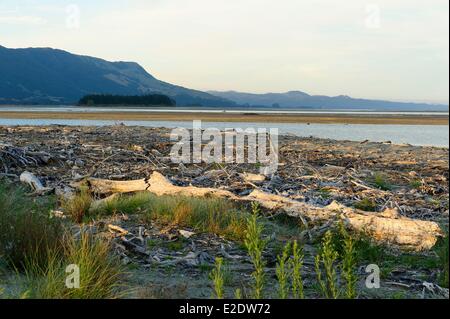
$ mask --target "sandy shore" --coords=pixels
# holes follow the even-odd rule
[[[108,113],[94,112],[26,112],[0,111],[0,118],[13,119],[68,119],[91,120],[110,120],[119,121],[123,120],[160,121],[185,121],[200,120],[208,122],[252,122],[293,123],[312,123],[335,124],[381,124],[430,125],[449,125],[449,117],[445,115],[404,115],[394,114],[390,115],[382,114],[372,114],[368,115],[362,114],[250,114],[243,113],[239,114],[223,113],[191,113],[181,112],[177,113],[157,112],[125,112],[121,111]]]

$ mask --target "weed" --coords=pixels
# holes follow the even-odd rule
[[[330,299],[330,298],[337,299],[339,295],[338,287],[338,283],[336,269],[336,263],[338,259],[338,253],[335,249],[333,243],[333,235],[331,231],[328,231],[325,235],[322,241],[321,249],[319,253],[315,258],[315,268],[318,282],[322,293],[324,297]],[[322,265],[324,270],[325,278],[323,276]]]
[[[221,258],[216,258],[215,263],[215,267],[212,271],[210,275],[211,280],[213,281],[214,289],[215,294],[217,299],[223,299],[224,297],[224,280],[223,263],[223,259]]]
[[[253,295],[255,299],[259,299],[263,298],[263,290],[264,286],[265,278],[264,268],[266,263],[263,258],[263,252],[267,244],[267,241],[262,239],[263,227],[259,220],[259,216],[260,210],[258,204],[252,202],[252,215],[248,218],[247,223],[247,232],[246,237],[244,242],[255,269],[253,273],[254,283],[254,293]]]
[[[346,285],[345,292],[345,296],[349,299],[355,299],[357,294],[356,295],[356,291],[357,275],[355,274],[356,262],[356,247],[355,240],[350,236],[346,230],[342,222],[339,227],[341,235],[344,239],[343,240],[343,244],[342,269],[342,277],[344,278]]]
[[[300,299],[304,299],[304,290],[302,277],[301,272],[303,265],[304,254],[303,253],[303,248],[299,245],[297,241],[294,241],[293,246],[293,256],[290,261],[291,274],[292,278],[292,286],[293,294],[294,298]]]
[[[288,282],[289,275],[288,264],[290,255],[291,247],[290,243],[287,243],[285,246],[281,255],[277,257],[278,261],[276,267],[276,275],[278,279],[279,287],[279,295],[280,299],[287,299],[289,293]]]
[[[373,182],[374,186],[382,190],[388,191],[392,189],[392,186],[385,175],[385,174],[380,173],[376,173],[373,177]]]

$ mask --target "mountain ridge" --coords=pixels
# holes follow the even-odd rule
[[[233,107],[267,107],[301,109],[333,109],[399,111],[448,111],[448,105],[425,103],[418,103],[398,102],[355,98],[345,95],[333,96],[313,95],[297,90],[290,91],[283,93],[269,93],[261,94],[232,91],[203,91],[191,89],[159,80],[152,75],[138,63],[131,61],[119,61],[111,62],[100,58],[75,54],[60,49],[46,48],[26,48],[10,49],[0,45],[0,104],[76,104],[84,95],[97,94],[130,95],[163,94],[175,100],[178,106]]]
[[[250,107],[273,107],[278,108],[333,109],[368,110],[397,111],[448,111],[449,105],[428,103],[415,103],[365,99],[359,98],[353,98],[347,95],[330,96],[322,95],[313,95],[300,91],[290,91],[283,93],[250,93],[234,91],[206,91],[213,95],[232,100],[238,104]]]
[[[176,100],[177,104],[183,106],[195,105],[210,106],[235,106],[234,102],[197,90],[190,89],[158,80],[137,63],[124,61],[111,62],[103,59],[84,55],[77,55],[60,49],[42,48],[8,49],[1,46],[0,53],[0,104],[74,104],[84,95],[95,94],[139,95],[157,93],[166,95]]]

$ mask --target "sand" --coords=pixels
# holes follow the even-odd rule
[[[449,115],[430,114],[428,115],[400,114],[394,114],[390,115],[382,114],[296,114],[276,114],[224,113],[191,113],[181,112],[177,113],[159,112],[131,112],[121,111],[105,113],[100,112],[29,112],[0,111],[0,118],[13,119],[68,119],[91,120],[104,120],[123,121],[127,120],[154,121],[184,121],[201,120],[207,122],[232,122],[277,123],[312,123],[335,124],[377,124],[381,125],[386,124],[423,125],[449,125]]]

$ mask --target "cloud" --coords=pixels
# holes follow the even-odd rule
[[[47,23],[47,20],[41,17],[35,16],[21,15],[23,16],[0,16],[0,24],[17,25],[43,25]]]
[[[292,0],[275,1],[269,0],[136,0],[95,1],[75,0],[80,8],[80,28],[68,29],[65,24],[67,14],[58,0],[41,0],[40,5],[16,15],[29,17],[24,19],[16,19],[16,23],[47,23],[47,28],[29,28],[23,32],[17,27],[0,29],[1,40],[12,46],[51,46],[82,54],[97,56],[110,60],[133,60],[139,62],[152,74],[167,81],[199,89],[231,89],[256,92],[302,90],[317,94],[339,95],[344,94],[365,97],[405,99],[448,99],[448,5],[448,0],[399,0],[349,0],[345,1],[323,0],[306,1]],[[379,27],[367,27],[368,7],[380,10],[368,10],[379,14]]]

